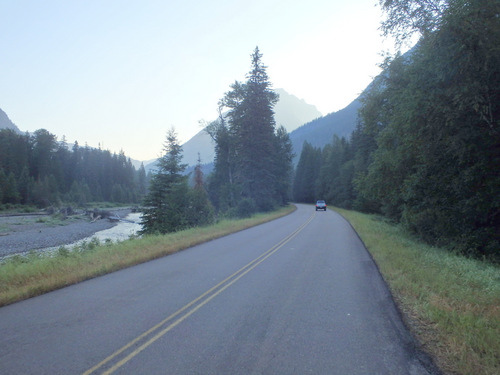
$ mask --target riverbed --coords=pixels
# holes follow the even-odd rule
[[[90,242],[94,237],[103,243],[107,241],[123,241],[136,234],[141,229],[140,220],[141,213],[131,213],[131,209],[119,209],[112,213],[126,220],[124,221],[114,222],[104,219],[91,221],[87,216],[80,215],[69,218],[61,223],[56,224],[50,223],[50,215],[40,216],[18,216],[0,217],[0,259],[17,254],[26,254],[32,252],[44,252],[64,246],[69,249],[79,245],[84,241]]]

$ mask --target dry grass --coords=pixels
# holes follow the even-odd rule
[[[194,228],[165,235],[146,236],[142,238],[137,238],[115,244],[109,244],[101,245],[91,242],[74,251],[61,248],[55,256],[45,256],[33,253],[25,257],[17,256],[12,258],[0,266],[0,306],[6,305],[95,277],[164,256],[213,239],[217,238],[281,217],[295,210],[295,206],[288,206],[272,213],[264,214],[259,214],[247,219],[235,220],[225,220],[211,226]]]
[[[495,265],[459,256],[442,249],[428,246],[411,237],[399,227],[388,223],[377,217],[344,210],[336,210],[351,222],[377,263],[409,325],[424,347],[435,359],[437,364],[445,373],[452,374],[475,375],[482,374],[487,375],[500,374],[500,268]]]

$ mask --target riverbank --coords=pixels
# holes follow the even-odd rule
[[[90,217],[83,214],[69,216],[65,219],[59,218],[55,218],[50,215],[18,215],[0,216],[0,257],[33,251],[51,247],[61,246],[75,242],[91,236],[95,233],[104,230],[114,227],[118,223],[105,219],[101,219],[92,221]],[[125,208],[110,210],[113,214],[123,218],[131,212],[131,209]]]

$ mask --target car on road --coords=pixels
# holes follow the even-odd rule
[[[316,207],[315,205],[316,211],[321,210],[322,210],[326,211],[327,207],[326,202],[323,200],[318,200],[316,203]]]

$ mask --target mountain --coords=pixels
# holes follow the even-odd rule
[[[302,125],[314,119],[319,118],[323,115],[319,112],[315,106],[307,103],[302,99],[300,99],[295,96],[288,93],[283,89],[275,89],[274,91],[279,95],[279,99],[274,108],[276,125],[279,126],[283,125],[289,133]]]
[[[192,138],[182,145],[183,149],[183,156],[182,163],[186,163],[191,166],[196,165],[198,161],[198,153],[200,156],[202,163],[209,163],[213,162],[215,154],[214,144],[211,138],[205,130],[202,130],[192,137]]]
[[[314,120],[301,126],[290,133],[290,137],[295,155],[294,162],[298,162],[304,141],[310,143],[313,147],[322,148],[327,144],[331,142],[334,134],[340,137],[344,137],[348,138],[355,129],[358,119],[358,111],[361,106],[360,96],[343,109],[329,114],[323,117]]]
[[[283,89],[277,89],[273,90],[279,95],[279,100],[275,106],[275,118],[277,127],[283,125],[289,132],[292,131],[301,125],[307,122],[322,116],[315,106],[307,103],[303,100],[295,96],[288,93]],[[192,166],[197,164],[199,152],[202,163],[207,164],[213,162],[215,154],[213,141],[203,129],[183,145],[183,158],[182,162]],[[151,169],[152,166],[147,165],[146,170]]]
[[[16,133],[21,134],[23,134],[22,133],[18,127],[11,121],[5,112],[1,109],[0,110],[0,129],[10,129],[15,131]]]

